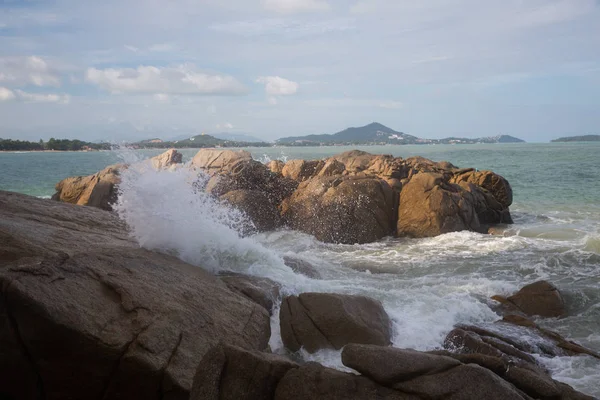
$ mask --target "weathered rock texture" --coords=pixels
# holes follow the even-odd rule
[[[498,301],[509,308],[515,309],[529,315],[536,315],[544,317],[563,317],[566,313],[566,307],[563,297],[557,287],[546,281],[539,281],[531,284],[527,285],[513,295],[507,298],[500,296],[494,296],[493,299]]]
[[[490,171],[477,171],[473,169],[459,169],[447,161],[437,162],[420,157],[402,158],[385,155],[375,155],[356,150],[339,154],[323,160],[291,160],[286,163],[277,160],[265,165],[252,159],[250,152],[216,149],[201,149],[193,159],[190,167],[210,175],[204,190],[245,213],[256,229],[247,229],[247,234],[287,227],[314,235],[319,241],[350,244],[373,242],[387,236],[429,237],[462,230],[488,232],[492,225],[512,223],[509,207],[512,203],[512,190],[506,179]],[[109,209],[119,181],[117,168],[88,177],[69,178],[58,185],[55,199]],[[175,153],[169,152],[156,158],[153,162],[158,167],[179,161]]]
[[[128,236],[123,224],[110,213],[93,208],[81,207],[0,191],[0,374],[2,381],[0,392],[5,397],[19,399],[187,399],[198,362],[219,341],[252,350],[266,349],[270,334],[269,314],[265,308],[230,290],[216,277],[172,257],[140,249]]]
[[[303,347],[310,353],[326,348],[340,349],[348,343],[357,343],[389,345],[391,341],[391,321],[379,302],[366,297],[321,293],[304,293],[297,296],[288,296],[283,301],[280,312],[280,320],[281,334],[284,345],[292,351],[296,351]]]
[[[129,167],[125,164],[117,164],[108,167],[98,173],[88,176],[69,177],[59,182],[55,187],[56,192],[52,197],[53,200],[74,204],[94,207],[106,210],[112,210],[112,205],[117,201],[118,185],[121,181],[120,176],[121,171]],[[182,154],[172,149],[148,160],[148,164],[155,169],[164,169],[169,168],[182,162]]]

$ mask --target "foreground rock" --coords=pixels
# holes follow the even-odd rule
[[[94,207],[106,210],[112,210],[112,205],[117,201],[118,184],[121,182],[120,173],[129,166],[125,164],[117,164],[108,167],[98,173],[88,176],[69,177],[59,182],[55,187],[56,192],[52,197],[53,200],[74,204]],[[167,169],[182,162],[182,154],[173,149],[159,155],[148,160],[148,164],[155,169]]]
[[[266,278],[245,275],[232,273],[225,273],[218,276],[226,284],[228,288],[245,296],[266,309],[270,313],[272,312],[274,304],[279,298],[280,294],[280,286],[278,283]]]
[[[553,400],[592,400],[592,398],[574,390],[568,385],[555,381],[544,373],[507,364],[495,363],[493,357],[478,355],[430,354],[413,350],[369,345],[349,344],[342,350],[342,360],[344,365],[357,371],[362,375],[346,373],[326,368],[316,363],[308,363],[300,366],[280,356],[245,350],[232,346],[222,345],[216,346],[206,354],[196,375],[190,400],[248,400],[252,399],[297,400],[325,399],[331,400],[369,399],[376,400],[412,400],[435,399],[476,400],[484,399],[501,400],[528,400],[532,399]]]
[[[303,347],[310,353],[327,348],[340,349],[348,343],[358,343],[387,345],[391,344],[391,321],[380,303],[367,297],[320,293],[304,293],[297,296],[289,296],[284,299],[280,311],[280,323],[282,340],[286,348],[296,352]]]
[[[498,301],[509,308],[515,309],[531,316],[535,315],[545,317],[563,317],[566,313],[566,308],[564,300],[558,288],[552,284],[546,281],[539,281],[525,286],[513,295],[506,298],[499,296],[494,296],[493,299]]]
[[[250,350],[266,349],[270,334],[269,314],[265,308],[230,290],[216,277],[172,257],[140,249],[128,236],[123,224],[110,213],[92,208],[79,207],[0,191],[0,374],[3,378],[0,393],[13,399],[187,399],[199,360],[220,340]]]

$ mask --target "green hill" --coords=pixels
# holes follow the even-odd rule
[[[600,141],[600,135],[582,135],[584,136],[579,136],[563,137],[550,141],[552,142],[587,142]]]

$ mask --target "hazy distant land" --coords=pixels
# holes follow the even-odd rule
[[[584,136],[579,136],[563,137],[556,139],[555,139],[550,142],[587,142],[600,141],[600,135],[582,135]]]

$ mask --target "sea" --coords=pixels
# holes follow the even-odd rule
[[[551,143],[546,144],[481,144],[469,145],[247,148],[257,160],[320,159],[352,149],[404,157],[419,155],[438,161],[448,161],[457,166],[491,170],[505,177],[514,189],[514,202],[510,209],[515,223],[499,230],[497,235],[458,232],[425,239],[387,238],[372,244],[344,245],[322,243],[309,235],[285,229],[242,238],[238,228],[245,217],[193,188],[206,179],[186,169],[159,172],[133,169],[124,174],[117,211],[128,224],[141,246],[174,254],[186,261],[215,272],[232,271],[271,278],[282,285],[284,295],[311,291],[367,295],[380,300],[393,321],[393,346],[428,351],[441,348],[446,335],[457,322],[492,327],[499,318],[489,298],[498,294],[507,296],[526,284],[543,279],[555,283],[567,301],[568,316],[564,318],[536,319],[537,323],[600,353],[600,143]],[[46,198],[52,196],[56,182],[70,176],[92,174],[111,164],[136,161],[159,154],[160,150],[116,150],[103,152],[48,152],[0,153],[0,189]],[[553,377],[591,395],[600,397],[600,361],[588,356],[547,358],[538,355],[538,361],[552,372]],[[312,279],[295,273],[283,263],[283,256],[297,257],[311,263],[322,275],[322,279]],[[302,352],[301,357],[343,370],[338,351],[322,351],[312,355]],[[272,319],[271,349],[283,352],[276,309]],[[184,161],[189,161],[198,150],[184,149]]]

